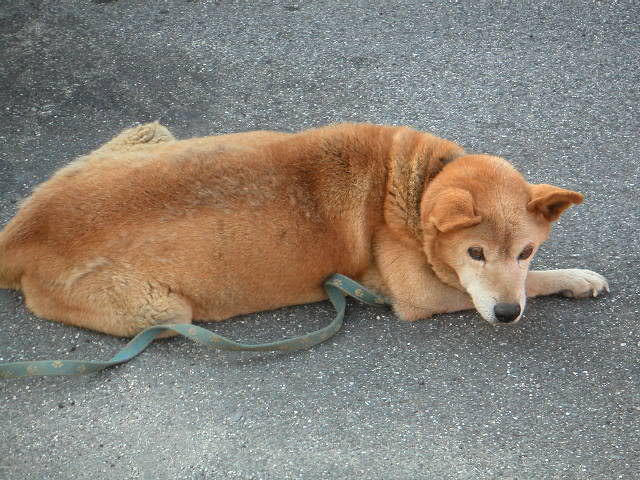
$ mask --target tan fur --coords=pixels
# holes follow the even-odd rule
[[[28,307],[39,316],[120,336],[132,336],[151,324],[222,320],[236,315],[325,299],[321,282],[333,272],[343,273],[391,297],[396,311],[402,319],[412,320],[475,306],[487,320],[494,321],[478,299],[488,287],[502,301],[515,302],[526,287],[530,296],[562,292],[576,296],[606,289],[606,280],[590,271],[568,270],[524,274],[515,259],[526,241],[537,246],[548,236],[549,226],[569,204],[581,201],[580,194],[555,187],[529,185],[507,162],[492,156],[469,156],[455,143],[407,128],[359,124],[343,124],[291,134],[261,131],[177,141],[165,127],[154,123],[126,130],[105,145],[61,169],[35,190],[0,234],[0,286],[23,290]],[[473,280],[477,266],[469,261],[466,248],[479,242],[489,253],[482,282]]]

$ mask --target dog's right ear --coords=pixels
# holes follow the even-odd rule
[[[447,232],[458,229],[470,227],[478,224],[483,220],[481,216],[476,214],[474,201],[470,192],[466,190],[458,188],[451,188],[443,191],[435,198],[435,202],[433,207],[427,215],[427,221],[435,226],[436,229],[441,232]]]

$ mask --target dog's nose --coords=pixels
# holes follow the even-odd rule
[[[513,321],[520,315],[521,311],[520,304],[501,303],[497,303],[494,308],[494,313],[498,321],[502,323],[508,323]]]

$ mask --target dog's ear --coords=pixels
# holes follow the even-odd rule
[[[428,215],[427,221],[433,224],[439,232],[447,232],[458,229],[470,227],[479,224],[483,218],[476,214],[473,197],[469,191],[458,188],[452,188],[442,191],[435,199],[435,203]]]
[[[537,212],[550,222],[557,220],[562,213],[573,204],[579,204],[583,201],[584,196],[577,192],[560,188],[552,185],[544,184],[532,184],[529,189],[530,199],[527,205],[527,209],[532,212]]]
[[[433,179],[446,163],[464,154],[464,149],[455,143],[435,136],[428,133],[421,132],[405,127],[400,127],[393,135],[390,153],[390,168],[391,172],[389,190],[391,196],[385,207],[385,216],[388,224],[398,225],[400,229],[406,227],[419,238],[421,229],[420,222],[420,203],[425,186]]]

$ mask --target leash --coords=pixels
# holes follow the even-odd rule
[[[222,350],[243,351],[292,351],[309,348],[327,340],[338,332],[342,326],[346,309],[346,296],[348,295],[362,302],[373,305],[386,304],[387,300],[347,277],[340,274],[334,274],[325,281],[324,288],[337,313],[331,323],[325,327],[301,336],[262,344],[247,344],[234,341],[204,328],[189,324],[167,324],[150,327],[138,334],[112,358],[106,361],[52,360],[9,362],[0,364],[0,378],[12,378],[54,375],[78,375],[92,373],[129,361],[143,351],[164,331],[172,331],[199,343]]]

